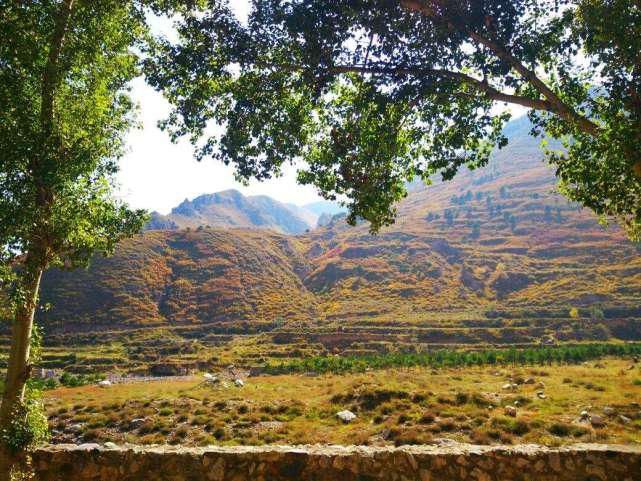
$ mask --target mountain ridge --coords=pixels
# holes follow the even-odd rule
[[[202,194],[191,200],[186,199],[165,215],[152,211],[150,222],[146,225],[145,230],[175,230],[187,228],[209,227],[270,229],[285,234],[299,234],[316,227],[319,218],[324,212],[337,213],[342,209],[334,203],[326,201],[315,202],[301,206],[280,202],[266,195],[245,196],[235,188],[208,194]]]
[[[55,306],[40,319],[53,330],[82,330],[89,321],[103,329],[155,326],[204,326],[205,331],[231,325],[263,330],[277,323],[307,323],[309,331],[337,323],[344,327],[371,326],[361,328],[364,339],[371,335],[375,326],[404,326],[439,331],[432,340],[473,339],[463,329],[471,329],[487,340],[486,326],[497,325],[492,313],[501,312],[512,318],[495,335],[516,339],[519,326],[541,323],[534,337],[554,326],[551,336],[581,337],[568,314],[570,307],[636,314],[641,293],[641,263],[639,247],[632,244],[618,227],[603,228],[592,213],[568,202],[555,191],[555,176],[543,162],[536,140],[523,136],[528,124],[522,122],[513,127],[510,145],[497,153],[485,169],[463,171],[452,181],[414,189],[399,205],[397,223],[372,236],[367,225],[347,226],[342,215],[335,216],[324,226],[295,236],[253,229],[200,228],[195,230],[151,231],[122,243],[112,259],[99,259],[83,274],[52,271],[43,279],[43,301]],[[605,332],[638,332],[637,320],[608,327],[606,320],[584,328],[592,336],[601,336]],[[200,202],[189,201],[176,208],[177,216],[198,211]],[[240,197],[232,195],[228,202],[244,202]],[[447,327],[450,337],[440,332]]]

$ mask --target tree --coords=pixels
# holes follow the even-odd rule
[[[185,16],[179,27],[180,42],[158,44],[154,61],[147,63],[148,78],[176,107],[165,124],[175,138],[188,135],[197,146],[198,159],[210,155],[236,167],[239,178],[266,178],[278,173],[285,162],[300,158],[305,161],[298,175],[302,183],[315,185],[325,198],[347,197],[351,224],[360,217],[370,221],[373,230],[394,221],[394,203],[406,195],[406,181],[419,177],[427,182],[435,173],[450,180],[463,165],[473,169],[486,165],[494,147],[503,147],[508,142],[501,130],[508,114],[495,115],[493,109],[498,103],[526,106],[535,125],[533,133],[563,140],[565,151],[546,150],[547,158],[554,164],[563,193],[605,217],[617,219],[635,237],[641,230],[641,73],[636,52],[641,51],[641,6],[632,0],[468,0],[458,1],[444,0],[254,0],[247,25],[238,22],[225,1],[211,0],[206,11]],[[205,127],[211,120],[226,127],[212,136]]]
[[[133,124],[133,105],[127,94],[127,83],[139,73],[139,60],[133,49],[146,37],[144,2],[101,0],[45,0],[26,2],[0,1],[0,104],[2,108],[0,119],[0,275],[2,294],[8,299],[13,317],[11,346],[0,413],[0,439],[4,462],[8,447],[19,449],[30,440],[29,435],[16,439],[14,435],[24,411],[25,386],[31,372],[30,347],[42,273],[50,267],[72,268],[85,265],[95,253],[109,253],[120,239],[134,234],[140,229],[146,217],[144,211],[132,211],[112,197],[112,181],[124,143],[124,135]],[[162,2],[154,8],[166,7],[170,2]],[[3,465],[0,472],[9,476]]]

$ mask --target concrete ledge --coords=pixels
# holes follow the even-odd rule
[[[641,446],[581,444],[558,448],[548,448],[536,445],[504,446],[478,446],[462,444],[450,444],[443,446],[409,446],[396,448],[353,446],[286,446],[189,448],[169,446],[116,446],[107,442],[107,445],[90,444],[78,445],[52,445],[38,449],[33,456],[33,468],[39,481],[132,481],[137,480],[180,481],[381,481],[607,481],[641,481]]]

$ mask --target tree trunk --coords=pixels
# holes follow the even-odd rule
[[[36,190],[35,206],[40,212],[42,222],[31,234],[32,244],[27,251],[19,285],[21,289],[12,327],[12,337],[4,390],[0,407],[0,433],[10,428],[16,408],[24,399],[26,383],[31,373],[31,366],[29,362],[31,337],[41,278],[49,260],[49,247],[47,241],[47,226],[50,219],[54,194],[46,182],[48,174],[47,165],[35,155],[29,166]],[[40,118],[44,151],[51,149],[54,119],[54,97],[60,78],[59,63],[65,37],[74,6],[75,0],[63,0],[55,19],[46,66],[43,75]],[[17,459],[0,439],[0,481],[9,481],[11,467]]]
[[[24,398],[26,383],[31,373],[31,366],[29,362],[31,336],[35,312],[37,306],[40,281],[44,268],[39,265],[35,267],[26,265],[22,277],[21,286],[23,290],[19,304],[16,309],[12,329],[12,340],[5,381],[5,385],[0,408],[0,432],[8,430],[11,426],[15,409]],[[19,465],[21,453],[13,453],[4,443],[0,442],[0,481],[10,481],[11,468]]]
[[[30,375],[31,368],[29,361],[31,335],[37,302],[41,276],[44,270],[42,266],[31,266],[27,265],[23,274],[23,279],[21,285],[23,292],[15,313],[12,329],[12,335],[11,348],[8,362],[5,385],[0,408],[0,431],[9,428],[13,411],[18,403],[24,399],[25,385]]]

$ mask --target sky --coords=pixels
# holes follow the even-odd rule
[[[135,208],[142,208],[167,213],[186,198],[192,199],[199,195],[234,188],[247,195],[268,195],[280,201],[294,203],[299,205],[320,200],[313,187],[296,184],[296,168],[290,167],[284,169],[283,177],[261,182],[252,182],[247,188],[235,180],[232,167],[226,167],[220,162],[208,159],[199,162],[194,159],[192,145],[185,139],[174,145],[169,139],[169,135],[157,129],[157,122],[165,118],[169,111],[169,105],[161,94],[145,84],[141,77],[132,82],[131,96],[139,105],[138,121],[143,128],[134,130],[128,136],[128,151],[120,163],[120,171],[117,177],[118,196]],[[153,29],[172,38],[171,21],[157,18],[151,21]],[[244,0],[233,0],[232,4],[241,20],[247,16],[248,2]]]

